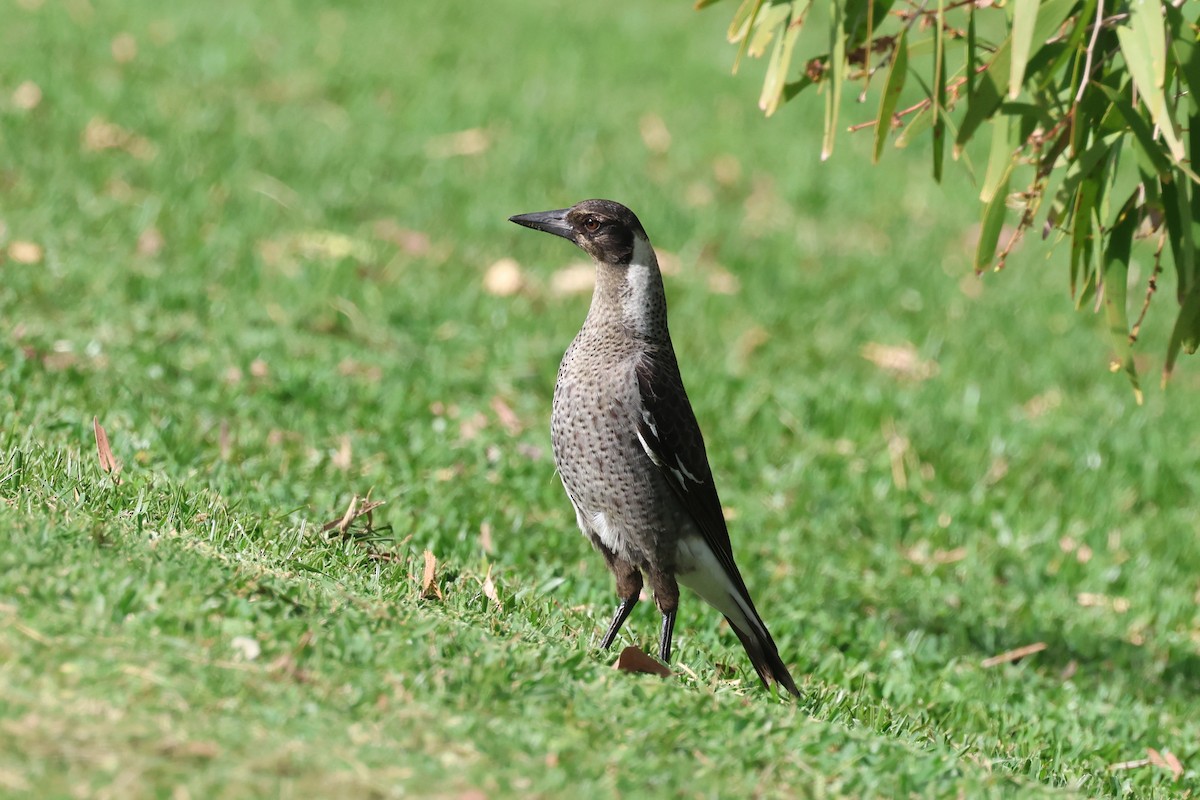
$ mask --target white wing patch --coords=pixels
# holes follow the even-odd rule
[[[732,624],[744,631],[758,632],[759,627],[755,621],[755,615],[748,606],[706,542],[697,536],[679,538],[677,546],[677,580],[700,596],[703,600],[729,618]]]
[[[644,423],[650,430],[652,434],[657,438],[658,436],[658,432],[657,427],[654,422],[653,417],[648,409],[643,408],[641,411],[641,415]]]
[[[676,456],[676,460],[678,467],[678,471],[672,470],[674,472],[681,472],[683,476],[684,476],[692,482],[698,484],[702,482],[688,471],[686,467],[678,456]]]
[[[662,468],[664,465],[657,453],[649,446],[640,429],[635,429],[639,442],[650,459],[657,467]]]

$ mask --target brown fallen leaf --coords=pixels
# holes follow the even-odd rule
[[[616,670],[636,673],[653,674],[666,678],[673,674],[670,669],[634,646],[627,646],[622,650],[613,666]]]
[[[148,139],[100,117],[93,117],[87,124],[81,136],[83,150],[90,152],[97,152],[116,149],[123,150],[139,160],[151,160],[157,155],[157,147]]]
[[[12,95],[12,102],[15,107],[21,110],[26,111],[31,110],[39,105],[42,99],[43,93],[38,84],[32,81],[24,81],[15,89]]]
[[[348,471],[352,465],[352,445],[349,435],[342,435],[339,440],[338,449],[331,454],[331,462],[334,467],[342,471]]]
[[[1180,778],[1184,771],[1182,764],[1174,754],[1165,749],[1162,753],[1153,748],[1147,748],[1148,759],[1150,764],[1169,770],[1172,774],[1172,778],[1176,781]]]
[[[510,436],[515,436],[521,433],[523,427],[517,415],[509,405],[498,395],[494,395],[490,401],[490,407],[503,427]]]
[[[1149,758],[1144,758],[1140,759],[1136,759],[1110,764],[1107,768],[1108,771],[1121,771],[1135,769],[1150,765],[1151,762]]]
[[[480,544],[485,553],[491,554],[495,552],[492,534],[492,527],[490,523],[486,521],[481,523],[479,535],[480,537]]]
[[[928,542],[922,541],[902,552],[903,557],[910,562],[922,566],[936,566],[956,563],[963,560],[967,557],[967,551],[965,547],[957,547],[949,550],[939,549],[930,552]]]
[[[980,665],[985,668],[990,668],[1001,664],[1013,662],[1025,657],[1047,649],[1047,644],[1044,642],[1039,642],[1029,645],[1017,648],[983,660]]]
[[[115,62],[123,64],[131,62],[136,58],[138,50],[135,37],[131,34],[124,32],[114,37],[110,44],[110,48],[112,56]]]
[[[372,229],[375,237],[395,245],[402,251],[408,255],[415,256],[422,256],[428,254],[431,248],[431,241],[427,234],[403,227],[394,219],[380,219],[375,222]]]
[[[485,273],[483,284],[485,291],[495,296],[506,297],[517,294],[525,285],[525,280],[518,262],[510,258],[501,258],[490,266]]]
[[[431,551],[425,550],[423,554],[424,560],[424,569],[421,584],[421,591],[420,596],[427,599],[431,597],[436,596],[438,600],[444,600],[443,595],[436,581],[436,575],[437,559]]]
[[[474,128],[440,135],[428,140],[425,150],[428,158],[439,159],[460,156],[467,156],[478,155],[486,151],[490,146],[491,140],[486,130],[479,128]]]
[[[369,534],[374,530],[372,522],[374,510],[387,501],[371,501],[369,495],[364,498],[354,495],[342,516],[323,525],[321,529],[322,534],[335,531],[344,536],[348,534],[353,523],[358,519],[365,516],[367,520],[362,532]]]
[[[489,564],[488,570],[482,583],[482,590],[484,595],[498,607],[501,605],[495,585],[491,577],[492,566]]]
[[[103,471],[110,474],[115,484],[120,485],[122,481],[119,476],[120,466],[113,455],[106,432],[99,422],[98,417],[94,416],[93,421],[94,433],[96,441],[100,466]]]
[[[136,247],[136,253],[140,256],[152,257],[158,255],[162,250],[165,244],[165,240],[161,232],[156,228],[151,226],[140,233],[137,240]]]
[[[639,131],[644,144],[648,150],[657,153],[666,153],[670,148],[672,137],[663,119],[658,115],[651,112],[642,116],[639,122]]]
[[[8,256],[16,263],[29,265],[41,263],[44,252],[42,247],[38,243],[20,240],[13,240],[8,247]]]
[[[887,345],[874,342],[870,342],[863,346],[861,353],[863,357],[881,369],[900,378],[922,381],[938,374],[939,368],[936,362],[922,360],[913,344],[907,343],[900,345]]]

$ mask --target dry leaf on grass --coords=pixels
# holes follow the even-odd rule
[[[416,256],[423,256],[429,253],[431,248],[431,241],[427,234],[401,226],[397,221],[390,219],[380,219],[375,222],[372,229],[375,237],[395,245],[407,255]]]
[[[373,526],[373,511],[387,501],[370,501],[369,492],[367,497],[361,498],[357,495],[353,496],[346,510],[342,516],[323,525],[321,529],[322,534],[334,531],[344,536],[350,533],[352,525],[358,518],[366,517],[365,523],[359,533],[368,534],[376,530]]]
[[[495,585],[491,577],[492,565],[489,564],[488,570],[482,583],[482,590],[484,595],[498,607],[501,605]]]
[[[507,403],[498,395],[491,397],[490,406],[502,426],[510,436],[515,436],[521,433],[523,427],[517,415]]]
[[[594,284],[594,268],[591,263],[577,262],[555,272],[551,278],[550,285],[551,294],[558,296],[565,296],[592,292]]]
[[[41,263],[44,253],[43,249],[39,244],[32,242],[19,240],[15,240],[10,243],[8,247],[8,255],[10,259],[16,263],[29,265]]]
[[[123,32],[114,37],[110,44],[111,55],[116,63],[129,63],[135,59],[138,51],[136,39],[133,35],[126,32]]]
[[[427,157],[434,159],[440,159],[458,156],[469,156],[481,154],[490,147],[490,137],[484,129],[478,128],[474,128],[433,137],[427,141],[425,150]]]
[[[1039,642],[1029,645],[1017,648],[983,660],[980,665],[985,668],[990,668],[1002,664],[1013,662],[1025,657],[1047,649],[1047,644],[1044,642]]]
[[[113,455],[106,432],[95,415],[93,421],[94,433],[96,441],[100,466],[103,471],[111,475],[114,483],[119,485],[122,481],[119,476],[120,466]]]
[[[656,114],[648,113],[641,117],[639,124],[639,131],[644,144],[651,151],[657,153],[664,153],[669,150],[672,138],[664,120]]]
[[[12,103],[18,109],[26,111],[31,110],[39,105],[42,99],[43,95],[42,91],[38,85],[32,81],[24,81],[15,89],[12,95]]]
[[[869,341],[861,350],[862,356],[880,368],[900,378],[921,381],[932,377],[938,374],[939,368],[937,362],[921,360],[915,346],[909,343],[898,345],[886,345]]]
[[[82,134],[82,146],[85,151],[94,152],[117,149],[123,150],[139,160],[152,160],[157,152],[156,146],[148,139],[123,128],[100,117],[93,117],[87,124]]]
[[[427,599],[433,597],[442,600],[443,596],[439,586],[437,584],[436,575],[437,559],[431,551],[425,550],[423,554],[424,562],[424,568],[421,583],[421,591],[420,596]]]
[[[526,285],[519,263],[512,258],[502,258],[492,264],[486,271],[483,282],[483,286],[486,292],[495,296],[506,297],[514,295]]]
[[[967,555],[966,547],[957,547],[949,550],[939,549],[930,552],[929,542],[921,541],[912,547],[902,551],[904,558],[912,563],[923,566],[935,566],[956,563],[965,559]]]
[[[613,666],[615,670],[637,673],[654,674],[665,678],[672,676],[672,671],[667,667],[634,646],[626,646],[621,652]]]
[[[136,246],[137,255],[151,257],[158,255],[162,250],[165,244],[165,240],[161,232],[156,227],[150,227],[140,232]]]
[[[1148,759],[1151,764],[1169,770],[1172,774],[1173,780],[1177,781],[1183,773],[1184,769],[1180,761],[1174,754],[1167,750],[1160,752],[1153,748],[1147,748]]]

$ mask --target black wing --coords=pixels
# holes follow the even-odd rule
[[[703,438],[681,380],[677,364],[669,348],[656,354],[644,354],[636,369],[641,402],[637,431],[643,448],[665,477],[676,496],[685,508],[723,569],[745,598],[750,596],[734,560],[730,539],[719,498],[707,459]]]

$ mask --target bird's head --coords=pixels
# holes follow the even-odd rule
[[[610,200],[594,199],[582,201],[570,208],[512,216],[510,221],[526,227],[560,236],[573,242],[600,263],[618,266],[627,266],[635,259],[635,255],[650,249],[648,238],[637,216],[625,206]]]

